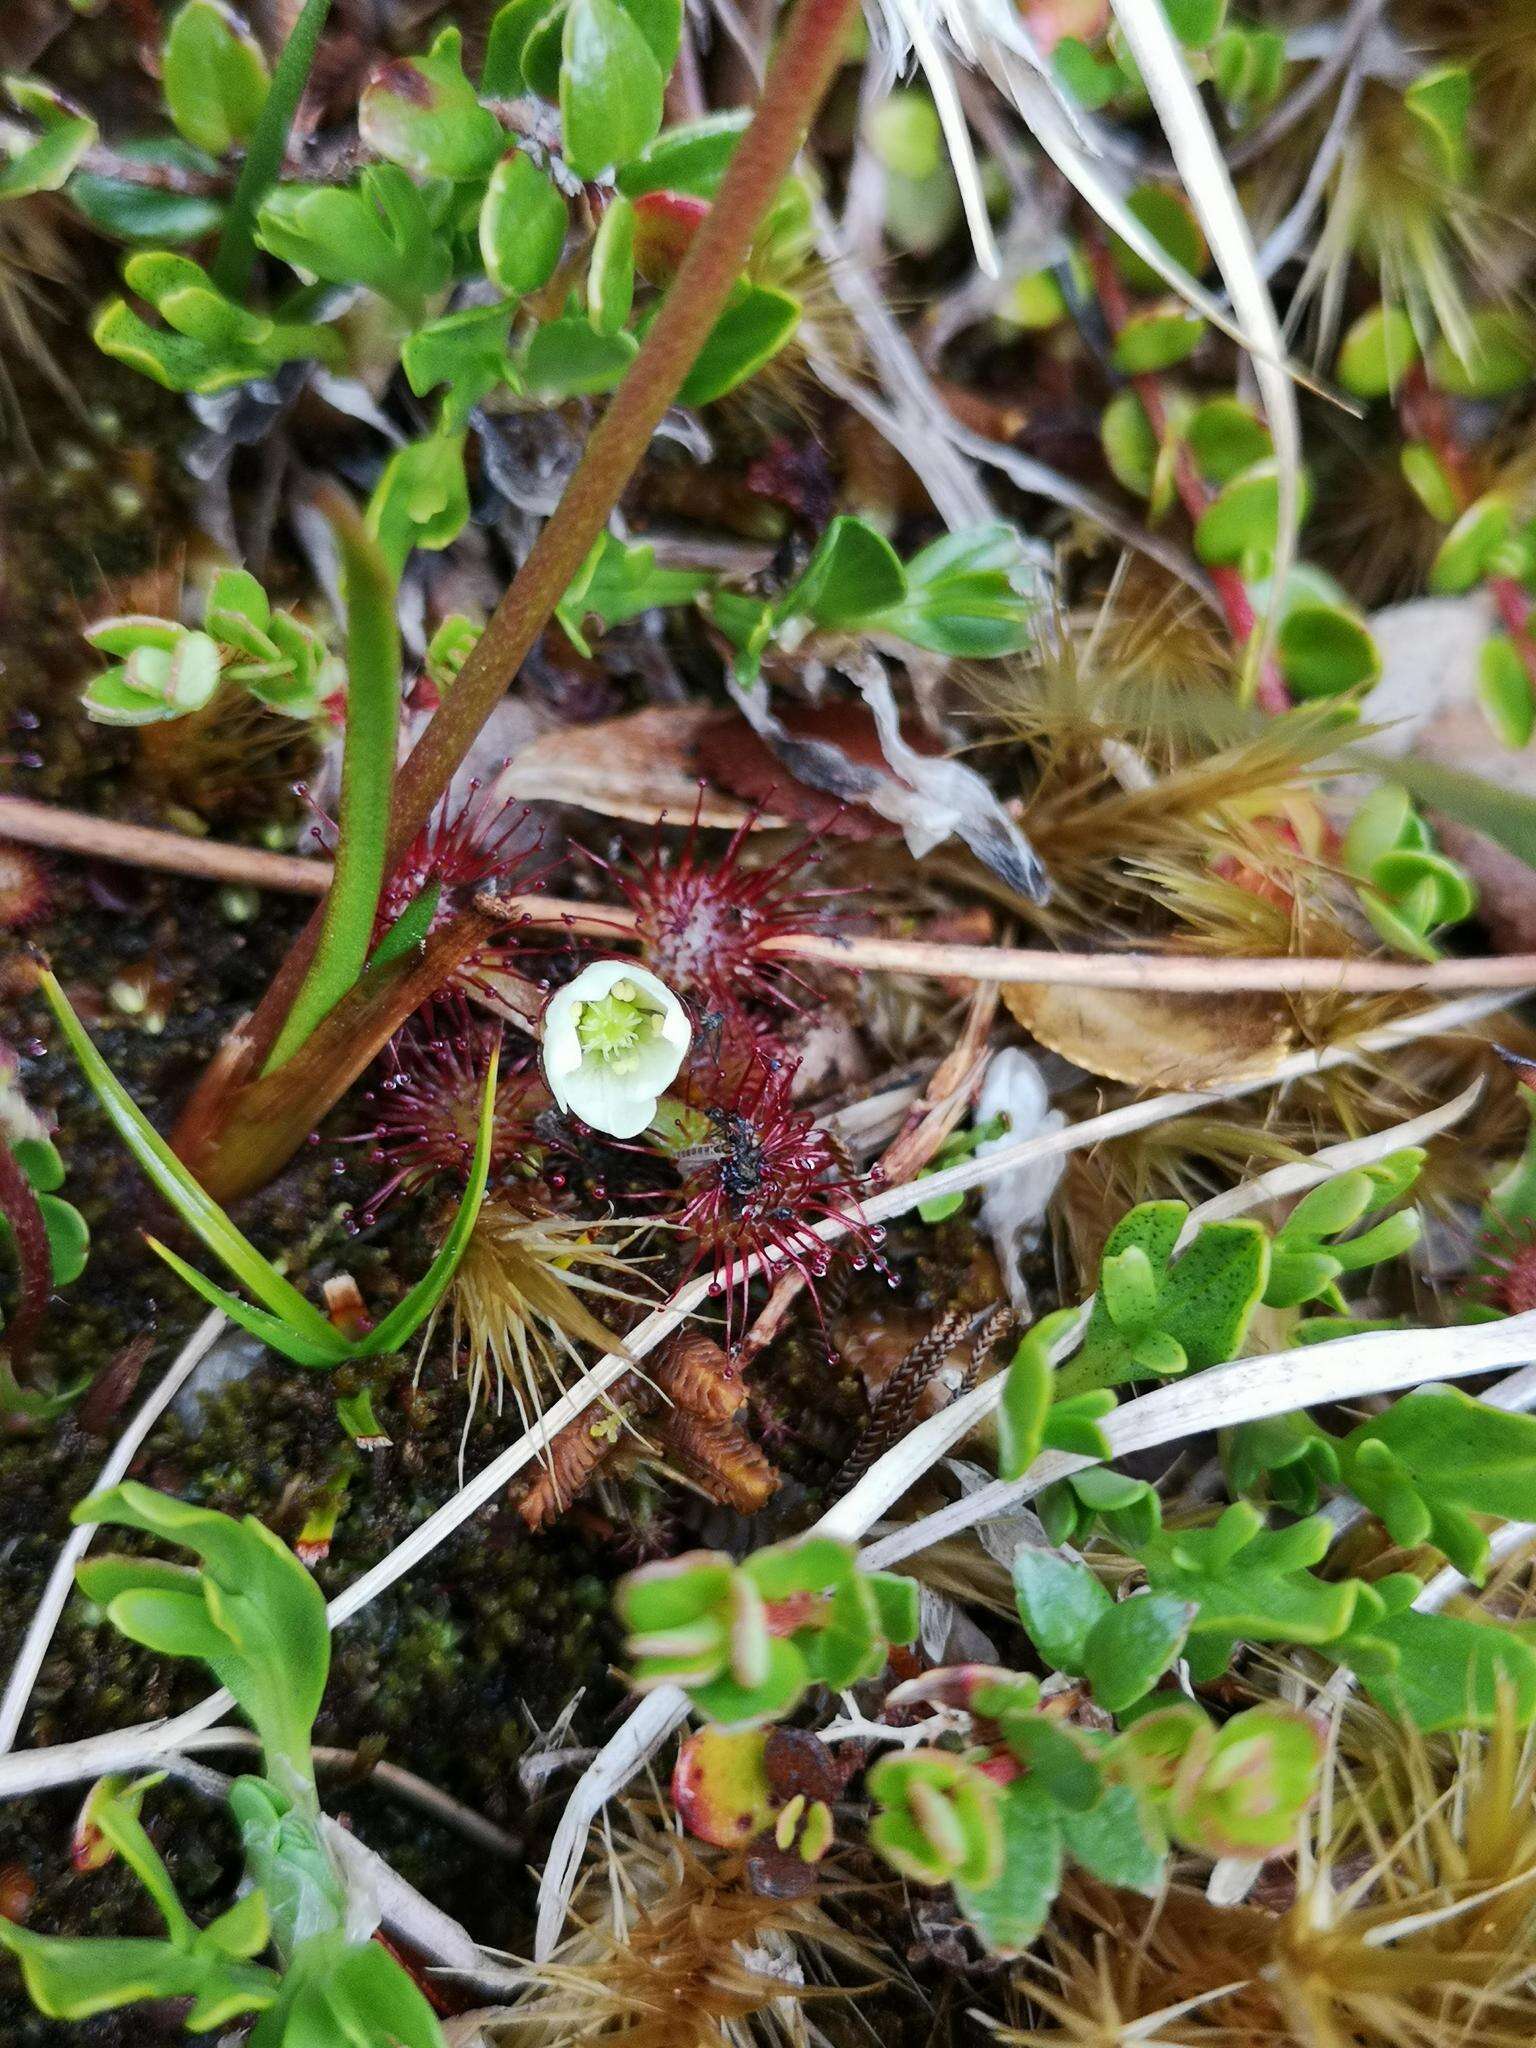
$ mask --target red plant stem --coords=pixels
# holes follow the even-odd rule
[[[1247,649],[1258,622],[1242,578],[1234,567],[1211,567],[1208,572],[1236,647],[1240,652]],[[1114,267],[1107,248],[1096,238],[1089,238],[1088,251],[1098,298],[1111,332],[1117,335],[1133,314],[1129,296]],[[1175,453],[1174,472],[1179,498],[1194,525],[1217,494],[1200,476],[1186,446],[1181,444]],[[1135,373],[1129,378],[1160,444],[1167,435],[1168,414],[1161,378],[1154,372]],[[1291,708],[1292,698],[1272,654],[1260,668],[1255,691],[1256,702],[1267,712],[1278,713]]]
[[[618,391],[590,438],[581,463],[453,685],[402,769],[395,792],[388,859],[395,863],[430,814],[600,534],[711,330],[747,260],[758,225],[793,163],[840,62],[858,0],[796,0],[752,120],[736,149],[709,214],[693,237],[676,279]],[[255,1059],[263,1060],[286,1015],[319,934],[318,913],[283,963],[249,1026]]]
[[[1399,391],[1399,416],[1406,435],[1427,445],[1455,491],[1458,512],[1465,511],[1477,495],[1477,487],[1466,452],[1457,440],[1451,410],[1444,393],[1434,388],[1421,362],[1406,373]],[[1513,641],[1532,686],[1536,692],[1536,642],[1530,631],[1532,600],[1516,578],[1492,574],[1484,579],[1503,623]]]
[[[51,1253],[43,1217],[30,1182],[0,1132],[0,1215],[9,1223],[19,1281],[19,1302],[4,1335],[14,1372],[19,1376],[46,1310],[52,1287]]]

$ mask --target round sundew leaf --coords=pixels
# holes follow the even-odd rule
[[[1493,398],[1507,395],[1527,383],[1536,367],[1536,327],[1525,314],[1498,308],[1486,308],[1472,314],[1465,343],[1443,335],[1430,351],[1429,365],[1434,384],[1456,397]]]
[[[1137,188],[1127,197],[1128,210],[1183,269],[1199,278],[1209,261],[1207,246],[1195,214],[1183,195],[1169,187],[1147,184]],[[1110,236],[1111,255],[1118,272],[1134,290],[1158,294],[1165,289],[1165,280],[1119,237]]]
[[[635,209],[631,202],[619,194],[608,205],[594,239],[588,273],[588,316],[594,328],[602,334],[614,334],[624,327],[632,309],[635,278]]]
[[[1171,300],[1132,317],[1121,329],[1114,342],[1112,358],[1116,368],[1131,376],[1165,370],[1187,359],[1199,345],[1206,331],[1204,320],[1177,301]]]
[[[1235,566],[1246,560],[1271,554],[1276,543],[1279,512],[1279,472],[1273,458],[1251,465],[1226,484],[1198,520],[1194,536],[1196,553],[1202,561],[1211,566]],[[1302,480],[1302,517],[1309,497],[1305,475]]]
[[[1457,518],[1459,503],[1456,485],[1432,449],[1422,441],[1404,444],[1399,456],[1400,469],[1410,487],[1432,517],[1443,524],[1451,524]]]
[[[1150,496],[1155,480],[1159,448],[1158,440],[1139,396],[1134,389],[1126,388],[1116,393],[1105,409],[1100,422],[1100,437],[1111,472],[1124,488],[1142,497]]]
[[[1282,672],[1294,694],[1307,699],[1332,696],[1375,680],[1381,669],[1379,653],[1364,621],[1346,609],[1325,604],[1301,603],[1288,611],[1279,628],[1276,650]]]
[[[489,180],[479,214],[478,239],[486,273],[497,289],[511,297],[522,297],[540,288],[554,273],[563,249],[568,226],[567,205],[545,172],[521,151],[513,151],[499,160]]]
[[[1391,395],[1406,372],[1419,360],[1419,350],[1410,318],[1401,307],[1378,304],[1353,323],[1341,343],[1336,376],[1345,389],[1362,398],[1379,398]]]
[[[83,1218],[73,1205],[50,1194],[38,1194],[37,1201],[49,1247],[53,1283],[55,1287],[64,1287],[80,1277],[87,1263],[90,1241],[89,1230]]]
[[[1459,594],[1473,588],[1487,572],[1494,553],[1511,535],[1513,522],[1511,502],[1500,493],[1490,492],[1477,500],[1463,512],[1442,543],[1429,572],[1429,589],[1437,595]]]
[[[566,160],[579,177],[595,179],[612,166],[626,164],[654,139],[662,123],[664,76],[646,36],[617,0],[571,0],[563,25],[559,93]]]
[[[1492,635],[1481,648],[1477,689],[1479,701],[1492,728],[1504,746],[1518,750],[1528,745],[1536,728],[1536,705],[1530,676],[1518,648],[1508,635]]]
[[[1191,411],[1184,427],[1184,437],[1202,475],[1214,484],[1225,485],[1247,468],[1272,456],[1274,443],[1268,429],[1253,408],[1234,397],[1217,397],[1200,404]]]

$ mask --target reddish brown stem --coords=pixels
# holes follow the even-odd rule
[[[452,776],[523,662],[613,511],[741,274],[759,223],[792,165],[841,60],[857,0],[796,0],[752,121],[737,147],[710,213],[694,236],[677,277],[620,388],[591,436],[585,456],[462,670],[400,773],[391,823],[389,860],[396,863],[447,788]],[[249,1026],[253,1061],[261,1062],[277,1036],[320,933],[318,912],[279,970]]]
[[[19,1282],[19,1300],[5,1332],[5,1343],[14,1370],[19,1377],[46,1310],[52,1286],[51,1254],[43,1217],[31,1185],[0,1131],[0,1215],[9,1224]]]

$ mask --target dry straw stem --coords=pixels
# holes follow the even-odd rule
[[[1363,993],[1522,988],[1536,984],[1536,953],[1446,959],[1430,963],[1295,956],[1237,958],[1147,953],[1070,953],[1046,949],[953,945],[873,936],[790,933],[764,940],[764,953],[858,971],[881,971],[989,983],[1019,982],[1204,994],[1241,991]],[[0,796],[0,838],[230,884],[322,896],[330,880],[330,863],[103,820],[31,800]],[[543,895],[485,895],[479,899],[482,909],[530,928],[557,928],[573,935],[623,944],[636,929],[632,910]]]
[[[606,1355],[524,1435],[490,1463],[388,1555],[329,1604],[329,1626],[338,1627],[408,1573],[544,1451],[550,1440],[706,1301],[713,1276],[702,1275],[642,1321],[627,1339],[627,1356]],[[234,1703],[222,1690],[177,1717],[67,1744],[0,1757],[0,1797],[17,1796],[117,1771],[153,1765],[191,1736],[214,1726]],[[1214,1097],[1186,1092],[1151,1098],[959,1165],[911,1186],[891,1189],[865,1205],[865,1217],[876,1222],[903,1213],[934,1195],[979,1184],[1030,1159],[1070,1152],[1207,1107]],[[1214,1099],[1230,1099],[1282,1081],[1342,1065],[1423,1036],[1454,1032],[1500,1008],[1499,999],[1483,996],[1437,1007],[1363,1036],[1351,1044],[1291,1056],[1267,1076],[1246,1079],[1222,1090]],[[923,1438],[925,1466],[937,1461],[996,1396],[990,1382],[932,1420],[958,1419],[956,1432],[929,1451],[925,1423],[840,1505],[841,1516],[917,1438]],[[845,1226],[831,1218],[816,1227],[826,1242],[842,1236]],[[889,1499],[896,1499],[911,1481],[905,1477]],[[874,1508],[870,1522],[890,1503]],[[1410,1142],[1394,1132],[1395,1143]]]

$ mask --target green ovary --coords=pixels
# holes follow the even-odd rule
[[[628,980],[619,980],[606,996],[582,1002],[575,1015],[575,1029],[584,1055],[601,1060],[614,1074],[623,1075],[638,1067],[641,1050],[665,1030],[665,1014],[661,1006],[650,1000]]]

